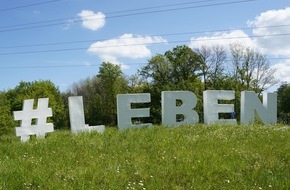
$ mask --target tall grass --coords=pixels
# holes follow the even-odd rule
[[[22,144],[19,139],[13,138],[4,139],[0,144],[0,189],[105,189],[167,189],[185,190],[190,189],[277,189],[290,189],[290,128],[286,126],[211,126],[198,125],[196,126],[184,126],[177,128],[169,128],[158,126],[133,130],[119,131],[112,128],[106,129],[105,134],[91,133],[86,133],[75,135],[68,131],[59,131],[48,135],[46,139],[34,139]]]

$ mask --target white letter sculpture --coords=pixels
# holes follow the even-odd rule
[[[84,111],[83,104],[83,100],[82,96],[76,96],[74,97],[70,97],[68,98],[69,104],[69,112],[70,120],[71,130],[73,133],[86,132],[96,131],[100,133],[104,132],[105,128],[105,126],[104,125],[94,126],[90,126],[86,124],[85,125]]]
[[[150,94],[148,93],[143,93],[139,94],[125,94],[117,95],[117,106],[118,124],[118,128],[121,130],[132,128],[135,128],[145,126],[149,126],[153,125],[151,123],[137,124],[132,124],[132,118],[149,117],[150,117],[150,109],[148,108],[131,109],[131,103],[147,103],[151,101]]]
[[[197,100],[196,96],[193,92],[187,91],[163,91],[162,94],[162,124],[164,125],[171,126],[185,124],[194,124],[198,122],[199,122],[199,117],[196,111],[193,110],[197,104]],[[183,115],[183,120],[181,121],[177,121],[177,115]],[[176,104],[179,99],[182,103],[182,105],[178,106]]]
[[[16,136],[20,136],[21,137],[21,141],[24,142],[30,139],[30,135],[36,135],[36,137],[44,138],[46,133],[55,131],[54,130],[53,125],[52,123],[47,123],[47,118],[52,116],[52,109],[48,107],[48,98],[40,98],[42,99],[38,99],[38,102],[37,109],[33,109],[33,105],[34,101],[33,99],[25,100],[24,99],[23,107],[22,111],[15,111],[13,112],[14,116],[14,120],[20,120],[20,127],[16,127]],[[32,124],[32,119],[36,119],[35,125]]]
[[[264,93],[263,96],[263,105],[255,93],[251,91],[244,91],[242,92],[241,93],[241,124],[245,124],[254,123],[255,116],[255,112],[257,115],[259,120],[265,124],[276,124],[277,122],[277,94],[275,93]]]
[[[218,100],[233,100],[235,97],[235,93],[234,91],[216,90],[208,90],[203,92],[204,116],[204,123],[206,124],[219,123],[231,124],[235,124],[237,123],[236,119],[219,119],[219,113],[234,113],[234,105],[232,104],[218,104]]]

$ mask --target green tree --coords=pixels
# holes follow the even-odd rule
[[[288,122],[290,119],[290,86],[285,83],[281,85],[280,86],[277,90],[277,102],[278,114],[280,121],[281,119],[283,123],[284,122],[288,123]]]
[[[158,54],[150,59],[147,65],[142,68],[138,72],[147,82],[147,88],[144,88],[144,92],[147,92],[151,94],[151,116],[150,120],[154,123],[161,123],[161,92],[168,90],[172,91],[175,90],[186,90],[194,92],[198,97],[198,105],[197,109],[201,117],[202,108],[201,97],[203,86],[199,78],[201,69],[201,57],[191,49],[186,46],[177,46],[171,51],[166,51],[164,55]]]
[[[202,79],[204,83],[204,90],[213,89],[222,89],[222,85],[224,81],[225,77],[226,79],[224,68],[225,62],[226,64],[227,54],[226,49],[222,46],[218,45],[212,46],[205,46],[205,45],[198,48],[195,51],[200,55],[201,59],[201,69]]]
[[[12,134],[14,131],[15,126],[16,128],[16,123],[13,119],[11,111],[9,99],[7,97],[6,92],[0,92],[0,139],[3,135]]]
[[[172,64],[172,79],[175,84],[179,84],[180,82],[187,81],[195,81],[200,75],[201,64],[202,64],[200,61],[200,57],[201,56],[196,53],[190,48],[186,46],[177,46],[171,51],[166,51],[165,54],[166,59]]]
[[[147,65],[142,68],[139,72],[139,74],[152,84],[156,86],[160,86],[177,85],[182,82],[189,81],[193,82],[197,80],[200,75],[201,65],[200,56],[187,46],[177,46],[171,51],[166,51],[164,55],[158,54],[150,59]]]
[[[87,124],[91,125],[95,125],[104,124],[102,116],[102,99],[100,94],[102,93],[102,86],[101,79],[96,76],[92,77],[89,77],[85,79],[78,82],[74,83],[70,89],[67,93],[63,94],[64,98],[64,99],[68,99],[69,96],[82,96],[84,105],[84,113],[86,121]],[[67,102],[66,105],[68,104]]]
[[[234,89],[238,91],[245,90],[252,90],[259,94],[259,95],[270,87],[278,83],[278,79],[275,79],[274,74],[276,70],[270,67],[270,64],[268,60],[265,55],[264,55],[259,52],[253,50],[252,48],[243,46],[242,44],[236,43],[235,44],[231,44],[230,49],[231,54],[232,72],[232,76],[236,85]]]
[[[127,79],[128,83],[128,88],[130,89],[129,92],[132,93],[141,93],[145,91],[149,88],[148,83],[144,78],[139,75],[137,73],[131,76]]]
[[[116,65],[109,62],[103,62],[99,70],[98,78],[100,78],[101,82],[102,91],[101,91],[100,95],[102,99],[102,114],[103,120],[105,124],[114,125],[117,123],[117,116],[116,112],[117,108],[116,104],[116,96],[119,94],[123,93],[128,92],[128,85],[119,65]]]
[[[117,111],[116,98],[117,94],[127,93],[134,90],[132,85],[131,89],[128,85],[128,81],[125,77],[121,70],[121,67],[108,62],[103,62],[99,69],[99,73],[95,76],[90,78],[85,79],[73,84],[69,91],[63,95],[64,97],[73,96],[81,96],[83,97],[85,117],[87,123],[91,125],[97,125],[101,124],[108,125],[117,125]]]
[[[143,79],[152,85],[157,86],[166,86],[170,84],[171,84],[172,78],[172,72],[173,68],[172,63],[167,60],[166,56],[159,54],[156,55],[149,60],[147,65],[142,68],[138,71],[139,75],[143,77]]]

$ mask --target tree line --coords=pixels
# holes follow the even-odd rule
[[[49,105],[53,111],[53,117],[49,119],[54,123],[56,129],[65,129],[69,128],[68,103],[68,96],[83,96],[85,117],[87,123],[91,125],[97,125],[101,124],[109,126],[116,126],[117,121],[116,110],[116,95],[130,93],[151,93],[150,114],[150,118],[136,118],[135,122],[151,122],[155,124],[161,123],[161,91],[185,90],[194,92],[198,98],[198,103],[195,109],[200,116],[200,120],[203,120],[202,115],[203,111],[202,100],[202,94],[204,90],[234,90],[236,93],[236,99],[229,102],[235,105],[235,114],[238,120],[240,109],[240,92],[246,90],[255,91],[259,97],[263,91],[279,82],[274,77],[275,70],[270,67],[270,63],[266,56],[252,48],[246,47],[241,44],[234,43],[230,45],[229,51],[224,47],[220,45],[210,46],[203,46],[196,49],[192,49],[185,45],[177,46],[163,54],[158,54],[149,59],[146,65],[142,67],[132,76],[126,76],[122,71],[120,66],[107,62],[103,62],[100,67],[97,75],[74,83],[66,92],[60,92],[58,88],[50,81],[21,82],[13,89],[0,92],[0,136],[7,134],[12,133],[17,124],[12,117],[12,111],[22,110],[23,100],[28,99],[49,98]],[[290,114],[290,95],[290,88],[286,84],[282,84],[277,91],[278,95],[278,113],[287,119]],[[136,107],[149,106],[147,105],[132,105]],[[231,117],[227,113],[221,117]]]

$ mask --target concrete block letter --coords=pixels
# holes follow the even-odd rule
[[[193,110],[197,104],[197,100],[196,96],[193,92],[187,91],[163,91],[162,94],[162,124],[165,125],[173,125],[190,124],[194,124],[198,122],[199,121],[199,117],[196,111]],[[177,116],[183,116],[183,118],[178,121]],[[177,104],[178,99],[181,105],[177,105]]]
[[[94,126],[90,126],[86,124],[85,125],[84,111],[83,104],[83,100],[82,96],[73,96],[75,97],[70,97],[68,98],[69,104],[69,113],[70,119],[71,131],[74,133],[84,132],[97,131],[101,133],[105,130],[105,126],[104,125]]]
[[[241,92],[241,124],[246,124],[253,123],[255,119],[255,115],[257,115],[257,119],[264,123],[265,124],[276,124],[277,122],[277,94],[275,93],[264,93],[263,96],[263,105],[261,102],[258,97],[254,92],[250,91],[245,91]]]
[[[53,123],[47,123],[47,119],[48,117],[52,117],[52,109],[48,107],[48,103],[49,99],[47,98],[42,98],[38,99],[38,104],[36,109],[33,109],[34,99],[24,100],[23,104],[23,108],[22,111],[15,111],[13,112],[14,116],[14,120],[20,120],[20,127],[16,127],[16,136],[20,136],[21,137],[21,141],[24,142],[30,139],[30,135],[35,135],[40,138],[44,138],[46,133],[53,132],[54,130]],[[33,119],[36,119],[36,122],[33,122]]]
[[[149,117],[150,115],[150,110],[149,108],[145,108],[131,109],[131,104],[134,103],[147,103],[151,101],[150,94],[148,93],[141,93],[139,94],[123,94],[117,95],[117,107],[118,127],[121,131],[122,130],[130,128],[135,128],[143,126],[149,126],[153,125],[151,123],[137,124],[132,124],[132,118]]]
[[[236,119],[220,119],[219,117],[219,113],[234,113],[234,105],[232,104],[220,104],[219,105],[218,100],[233,100],[235,97],[235,92],[233,91],[219,90],[208,90],[203,92],[204,115],[204,123],[206,124],[219,123],[236,124]]]

